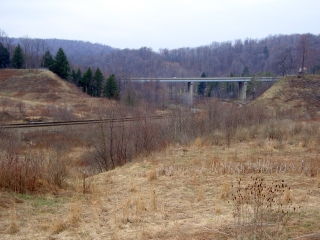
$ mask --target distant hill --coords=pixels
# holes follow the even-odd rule
[[[78,118],[89,118],[96,117],[92,114],[100,107],[107,106],[111,104],[109,100],[102,98],[93,98],[84,93],[74,85],[63,80],[49,70],[26,70],[0,69],[0,122],[24,121],[29,120],[72,120]]]
[[[281,76],[297,74],[300,67],[305,67],[305,72],[311,74],[320,74],[320,35],[308,34],[292,34],[290,35],[271,35],[262,39],[250,39],[221,42],[213,42],[210,44],[193,48],[185,47],[177,49],[162,49],[158,52],[153,51],[151,48],[143,47],[139,49],[116,49],[106,45],[81,41],[53,39],[45,39],[15,38],[10,49],[11,57],[15,46],[19,42],[23,50],[27,52],[28,68],[36,68],[40,65],[42,57],[44,53],[43,49],[37,50],[39,41],[44,41],[46,46],[54,57],[59,47],[62,47],[67,57],[72,68],[76,70],[80,68],[82,72],[86,71],[89,67],[94,70],[99,67],[105,76],[113,74],[120,78],[141,77],[198,77],[205,73],[207,77],[254,75],[274,75]]]
[[[276,83],[257,99],[251,104],[260,104],[267,107],[271,111],[273,115],[280,116],[285,115],[295,117],[312,118],[316,118],[320,117],[320,75],[302,75],[301,77],[291,76],[287,76],[283,78]]]
[[[54,56],[60,47],[62,48],[67,56],[70,63],[77,66],[88,65],[92,64],[92,59],[95,57],[104,55],[109,53],[115,49],[107,45],[82,41],[73,40],[53,39],[45,39],[46,45],[46,49],[47,47],[53,56]],[[19,44],[24,47],[22,38],[12,38],[14,46],[15,45]],[[34,38],[29,40],[34,41]]]

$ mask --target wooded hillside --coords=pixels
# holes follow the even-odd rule
[[[47,40],[24,37],[18,39],[10,38],[5,41],[3,37],[1,42],[9,51],[11,58],[15,47],[19,42],[26,56],[26,67],[36,67],[40,66],[40,60],[47,49],[54,55],[60,46],[64,50],[73,69],[80,68],[83,73],[89,66],[92,70],[99,68],[106,75],[114,74],[118,77],[124,78],[137,77],[197,77],[204,73],[209,77],[220,76],[228,76],[231,74],[235,76],[256,74],[260,73],[266,75],[285,75],[296,74],[300,68],[305,68],[305,72],[314,74],[320,72],[320,35],[306,34],[294,34],[292,35],[277,35],[269,36],[263,39],[250,39],[229,41],[220,43],[216,42],[207,45],[194,48],[164,49],[160,49],[158,53],[147,47],[143,47],[139,49],[115,49],[110,46],[94,43],[79,41],[52,39]]]

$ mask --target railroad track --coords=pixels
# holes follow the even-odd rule
[[[105,123],[110,122],[114,123],[125,122],[130,122],[144,120],[148,120],[163,119],[168,117],[167,115],[166,117],[159,115],[155,115],[157,116],[144,117],[134,118],[130,117],[120,118],[115,118],[99,119],[76,121],[70,121],[50,122],[33,122],[18,124],[8,124],[0,125],[0,128],[7,128],[5,129],[14,128],[31,128],[44,127],[65,126],[79,125],[92,124]]]

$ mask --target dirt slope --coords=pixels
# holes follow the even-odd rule
[[[92,98],[85,94],[78,88],[74,85],[63,80],[49,70],[38,70],[34,69],[30,70],[2,69],[0,72],[0,107],[3,114],[2,119],[4,121],[21,121],[27,119],[32,119],[41,118],[45,120],[64,118],[85,117],[92,117],[93,110],[100,106],[107,105],[111,103],[105,99]]]
[[[288,114],[294,117],[316,118],[320,116],[320,75],[304,75],[299,78],[295,76],[286,76],[280,80],[269,89],[260,97],[252,103],[258,104],[262,104],[269,108],[274,115],[284,114]]]

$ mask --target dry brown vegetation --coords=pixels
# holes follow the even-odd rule
[[[320,220],[320,163],[319,159],[320,123],[312,114],[306,118],[306,112],[302,111],[294,116],[283,111],[277,116],[270,114],[260,102],[273,93],[272,87],[263,98],[245,107],[239,108],[228,107],[215,99],[201,104],[202,111],[191,115],[181,108],[171,112],[171,117],[164,120],[153,120],[145,118],[149,114],[145,107],[135,109],[130,113],[142,117],[140,121],[116,124],[109,122],[89,126],[58,127],[34,130],[1,130],[0,149],[0,239],[315,239],[319,238]],[[126,110],[117,104],[117,108],[107,107],[99,111],[99,117],[123,117]],[[278,82],[275,89],[280,91],[279,85],[286,87],[290,82]],[[284,101],[283,104],[290,108],[290,101]]]
[[[47,70],[42,70],[30,69],[26,70],[6,69],[0,69],[0,122],[7,122],[35,121],[40,119],[44,121],[57,120],[72,120],[78,118],[95,118],[101,106],[107,106],[111,103],[105,99],[92,98],[85,94],[73,84],[66,82],[53,73]]]

